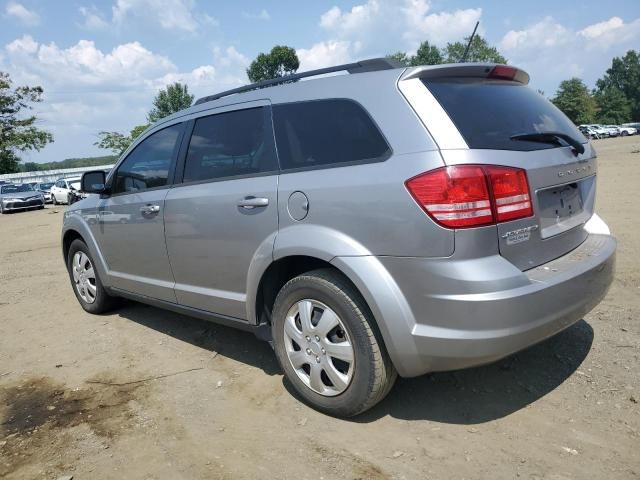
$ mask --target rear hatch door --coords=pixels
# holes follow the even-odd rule
[[[581,226],[593,215],[596,186],[596,166],[595,153],[588,141],[568,118],[542,95],[521,82],[503,79],[468,77],[456,77],[422,78],[422,82],[452,121],[468,148],[440,148],[446,165],[465,164],[491,164],[524,168],[527,174],[534,213],[531,217],[500,223],[496,227],[500,254],[523,270],[535,267],[559,257],[575,248],[586,239],[587,233]],[[554,131],[561,136],[550,137],[537,134]],[[517,136],[535,134],[523,140]],[[570,142],[563,140],[562,136],[569,136]],[[578,152],[580,145],[585,149],[583,153]]]

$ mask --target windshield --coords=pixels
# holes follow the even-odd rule
[[[51,187],[55,184],[52,182],[48,183],[41,183],[39,187],[40,191],[41,190],[47,191],[51,189]]]
[[[558,144],[512,139],[516,135],[550,132],[558,132],[569,136],[582,143],[587,143],[586,139],[573,123],[557,108],[540,94],[532,89],[519,83],[510,81],[462,78],[446,78],[444,79],[424,79],[423,82],[449,115],[470,148],[526,151],[557,148]]]
[[[4,185],[0,187],[0,194],[27,192],[32,191],[32,189],[30,185],[26,184],[21,184],[23,185]]]

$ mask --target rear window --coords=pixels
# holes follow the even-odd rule
[[[558,144],[516,140],[510,138],[515,135],[548,132],[564,133],[584,143],[586,139],[573,123],[556,107],[539,93],[520,83],[507,81],[468,79],[424,79],[423,82],[449,115],[470,148],[526,151],[556,148]]]
[[[315,168],[366,161],[384,160],[390,155],[391,151],[382,135],[367,113],[360,105],[350,100],[338,99],[331,99],[295,103],[281,104],[273,106],[273,114],[278,154],[282,169]]]

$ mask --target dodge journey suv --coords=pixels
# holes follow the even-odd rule
[[[613,279],[616,244],[606,225],[594,212],[598,163],[592,146],[566,116],[528,85],[529,76],[522,70],[505,65],[463,64],[403,68],[379,58],[250,85],[200,99],[195,105],[155,123],[129,147],[109,174],[99,171],[84,174],[81,190],[95,194],[66,209],[62,233],[63,253],[75,295],[85,311],[98,314],[113,307],[118,296],[250,331],[271,342],[286,377],[302,399],[321,411],[338,416],[353,416],[373,406],[387,395],[397,376],[410,377],[493,362],[549,337],[578,321],[602,299]],[[343,74],[310,78],[342,70]]]

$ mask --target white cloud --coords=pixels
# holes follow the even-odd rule
[[[458,10],[451,12],[428,13],[430,9],[429,3],[425,0],[413,0],[404,5],[403,10],[408,28],[403,35],[410,45],[418,46],[420,42],[426,39],[437,45],[442,46],[449,42],[459,41],[471,34],[476,22],[481,18],[482,8]]]
[[[219,20],[205,13],[200,16],[201,18],[202,23],[205,25],[215,26],[216,27],[220,25],[220,24]]]
[[[427,40],[441,47],[445,46],[447,42],[457,41],[470,34],[476,21],[480,18],[482,12],[481,8],[450,11],[433,12],[429,0],[369,0],[344,11],[337,6],[334,6],[321,15],[319,25],[338,40],[355,42],[362,47],[365,53],[379,55],[389,53],[390,45],[411,52],[415,51],[422,41]],[[403,39],[399,45],[398,39]]]
[[[40,18],[38,14],[19,3],[14,1],[11,1],[7,3],[5,11],[7,15],[15,18],[25,25],[32,26],[38,25],[40,22]]]
[[[215,48],[210,58],[211,64],[204,64],[187,71],[180,69],[167,57],[153,52],[137,41],[121,44],[109,50],[100,50],[92,40],[81,40],[71,46],[60,46],[54,42],[43,44],[26,35],[0,47],[0,71],[10,71],[15,84],[41,85],[44,89],[44,102],[36,105],[39,126],[53,133],[56,141],[42,152],[22,155],[24,159],[37,161],[58,160],[66,157],[104,154],[109,153],[93,146],[99,131],[127,131],[136,125],[144,123],[153,98],[159,89],[175,81],[186,83],[191,93],[198,97],[235,87],[246,82],[245,68],[250,60],[233,46]]]
[[[608,20],[590,25],[578,30],[571,29],[561,24],[552,17],[547,17],[540,21],[529,25],[521,29],[508,31],[498,44],[499,50],[508,58],[510,63],[522,67],[530,73],[532,85],[545,89],[550,96],[560,81],[574,76],[581,77],[589,86],[593,86],[595,82],[610,65],[612,57],[622,55],[628,49],[634,48],[640,39],[640,18],[626,24],[620,17],[613,17]]]
[[[357,48],[352,42],[346,41],[329,41],[317,43],[308,49],[297,49],[296,53],[300,61],[300,72],[342,64],[350,62],[353,58],[354,52]]]
[[[499,49],[506,51],[506,52],[527,49],[534,49],[542,47],[554,47],[571,41],[573,34],[563,26],[555,21],[552,17],[546,17],[541,21],[530,26],[522,30],[511,30],[505,34],[499,45]]]
[[[252,19],[267,21],[271,19],[271,16],[266,9],[262,9],[259,13],[255,13],[243,12],[242,14],[245,18]]]
[[[601,49],[605,49],[615,45],[636,42],[640,39],[640,18],[626,24],[620,17],[613,17],[608,20],[591,25],[579,31],[578,35],[586,39],[591,41],[592,46],[596,46]]]
[[[114,23],[123,23],[128,17],[149,18],[154,19],[160,24],[162,28],[180,30],[191,32],[195,31],[198,27],[198,23],[193,14],[193,0],[117,0],[115,5],[112,7]]]
[[[103,30],[108,28],[109,24],[95,6],[89,8],[85,7],[80,7],[79,11],[83,18],[82,27],[91,30]]]
[[[38,48],[38,43],[29,35],[25,35],[20,38],[13,41],[6,45],[6,50],[11,54],[17,55],[24,54],[28,55],[32,54],[36,52]]]

